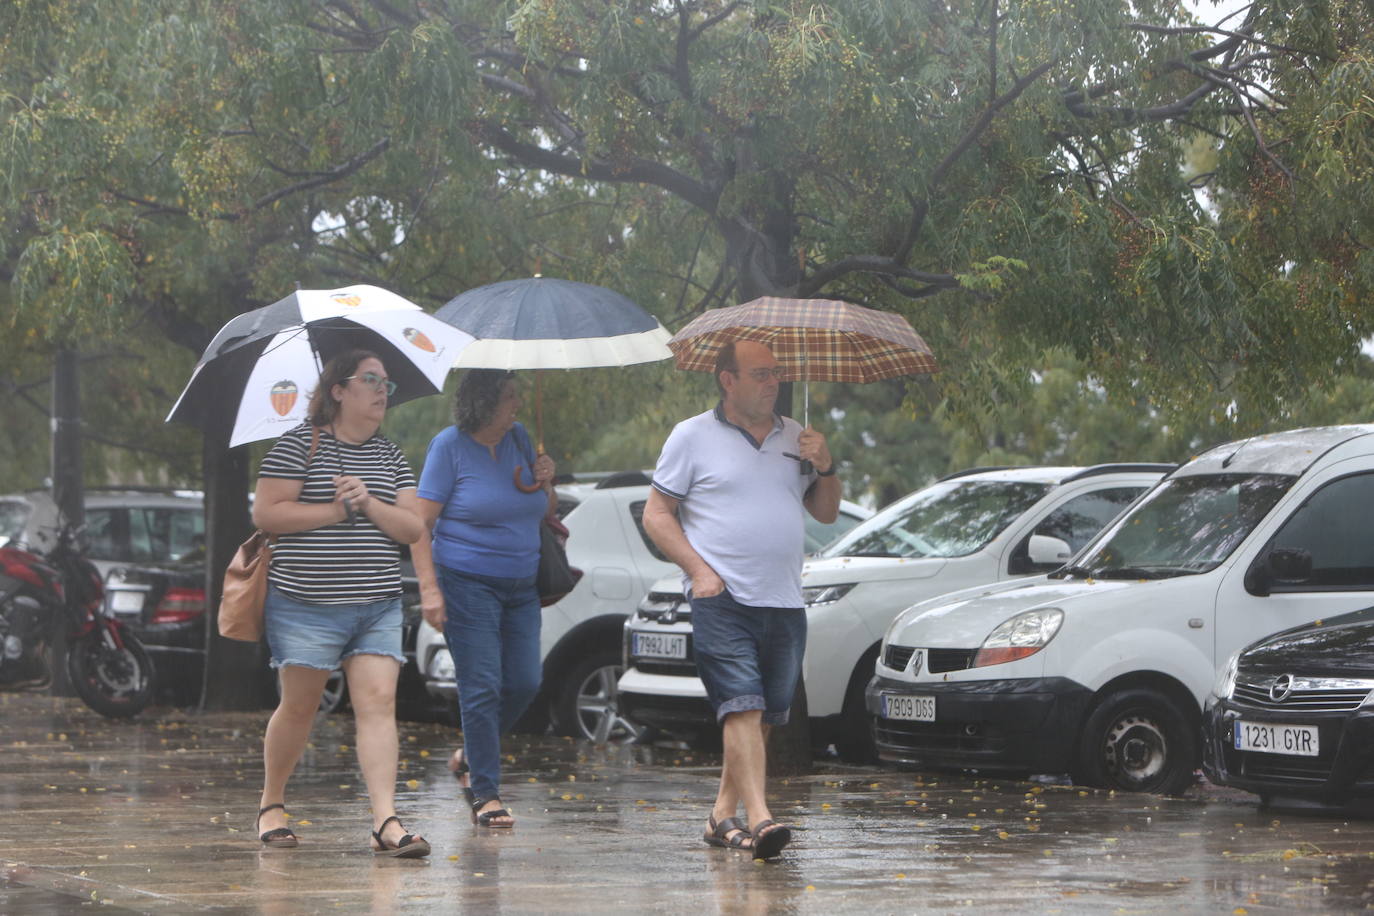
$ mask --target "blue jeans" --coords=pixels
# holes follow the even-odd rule
[[[786,724],[803,661],[807,630],[806,611],[802,608],[751,607],[739,603],[727,591],[705,598],[691,598],[694,655],[699,675],[720,723],[729,713],[763,709],[762,723],[776,725]]]
[[[509,731],[537,693],[541,679],[540,646],[541,608],[534,577],[506,578],[459,572],[437,564],[437,575],[446,606],[445,638],[455,663],[466,761],[471,770],[471,785],[476,798],[483,802],[500,796],[500,736]]]

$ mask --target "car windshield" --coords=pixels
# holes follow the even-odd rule
[[[1226,559],[1291,486],[1295,478],[1285,475],[1245,474],[1192,475],[1165,481],[1148,495],[1078,562],[1054,575],[1103,578],[1164,578],[1208,572]]]
[[[824,557],[860,556],[953,558],[970,554],[982,548],[1009,524],[1042,498],[1052,486],[1047,483],[987,480],[956,480],[938,482],[894,504],[855,528],[823,552]]]
[[[819,522],[808,513],[805,514],[805,550],[808,555],[820,553],[828,544],[832,543],[849,531],[861,521],[860,517],[848,514],[842,508],[835,521],[828,523]]]
[[[18,541],[22,534],[30,512],[30,508],[26,503],[15,500],[2,500],[0,504],[0,547]]]

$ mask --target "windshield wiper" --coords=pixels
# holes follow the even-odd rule
[[[905,555],[889,551],[875,550],[863,551],[842,554],[842,556],[855,557],[901,558]]]
[[[1049,575],[1056,578],[1060,577],[1067,578],[1092,578],[1094,574],[1090,568],[1082,566],[1072,565],[1067,565],[1055,571]]]
[[[1096,577],[1106,579],[1162,579],[1184,574],[1187,572],[1175,567],[1152,567],[1125,566],[1121,567],[1107,567],[1096,571]]]

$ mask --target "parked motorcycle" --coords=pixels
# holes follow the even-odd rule
[[[111,718],[133,717],[149,704],[154,692],[154,669],[148,653],[137,637],[121,622],[107,614],[101,577],[95,566],[80,553],[72,527],[63,524],[52,549],[44,557],[23,549],[0,547],[0,687],[40,687],[52,682],[52,666],[63,661],[53,657],[59,634],[65,636],[66,671],[74,691],[94,711]]]

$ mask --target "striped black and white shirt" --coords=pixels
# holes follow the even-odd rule
[[[323,604],[358,604],[394,597],[401,593],[399,546],[362,513],[357,513],[353,522],[344,521],[311,530],[278,536],[273,548],[268,578],[270,583],[294,599]],[[334,476],[341,474],[356,476],[364,482],[372,498],[395,505],[397,491],[416,488],[415,477],[399,448],[378,433],[360,445],[339,441],[327,429],[321,429],[315,452],[306,468],[312,435],[310,424],[304,423],[283,435],[260,463],[259,476],[302,481],[301,503],[330,503],[335,498]]]

